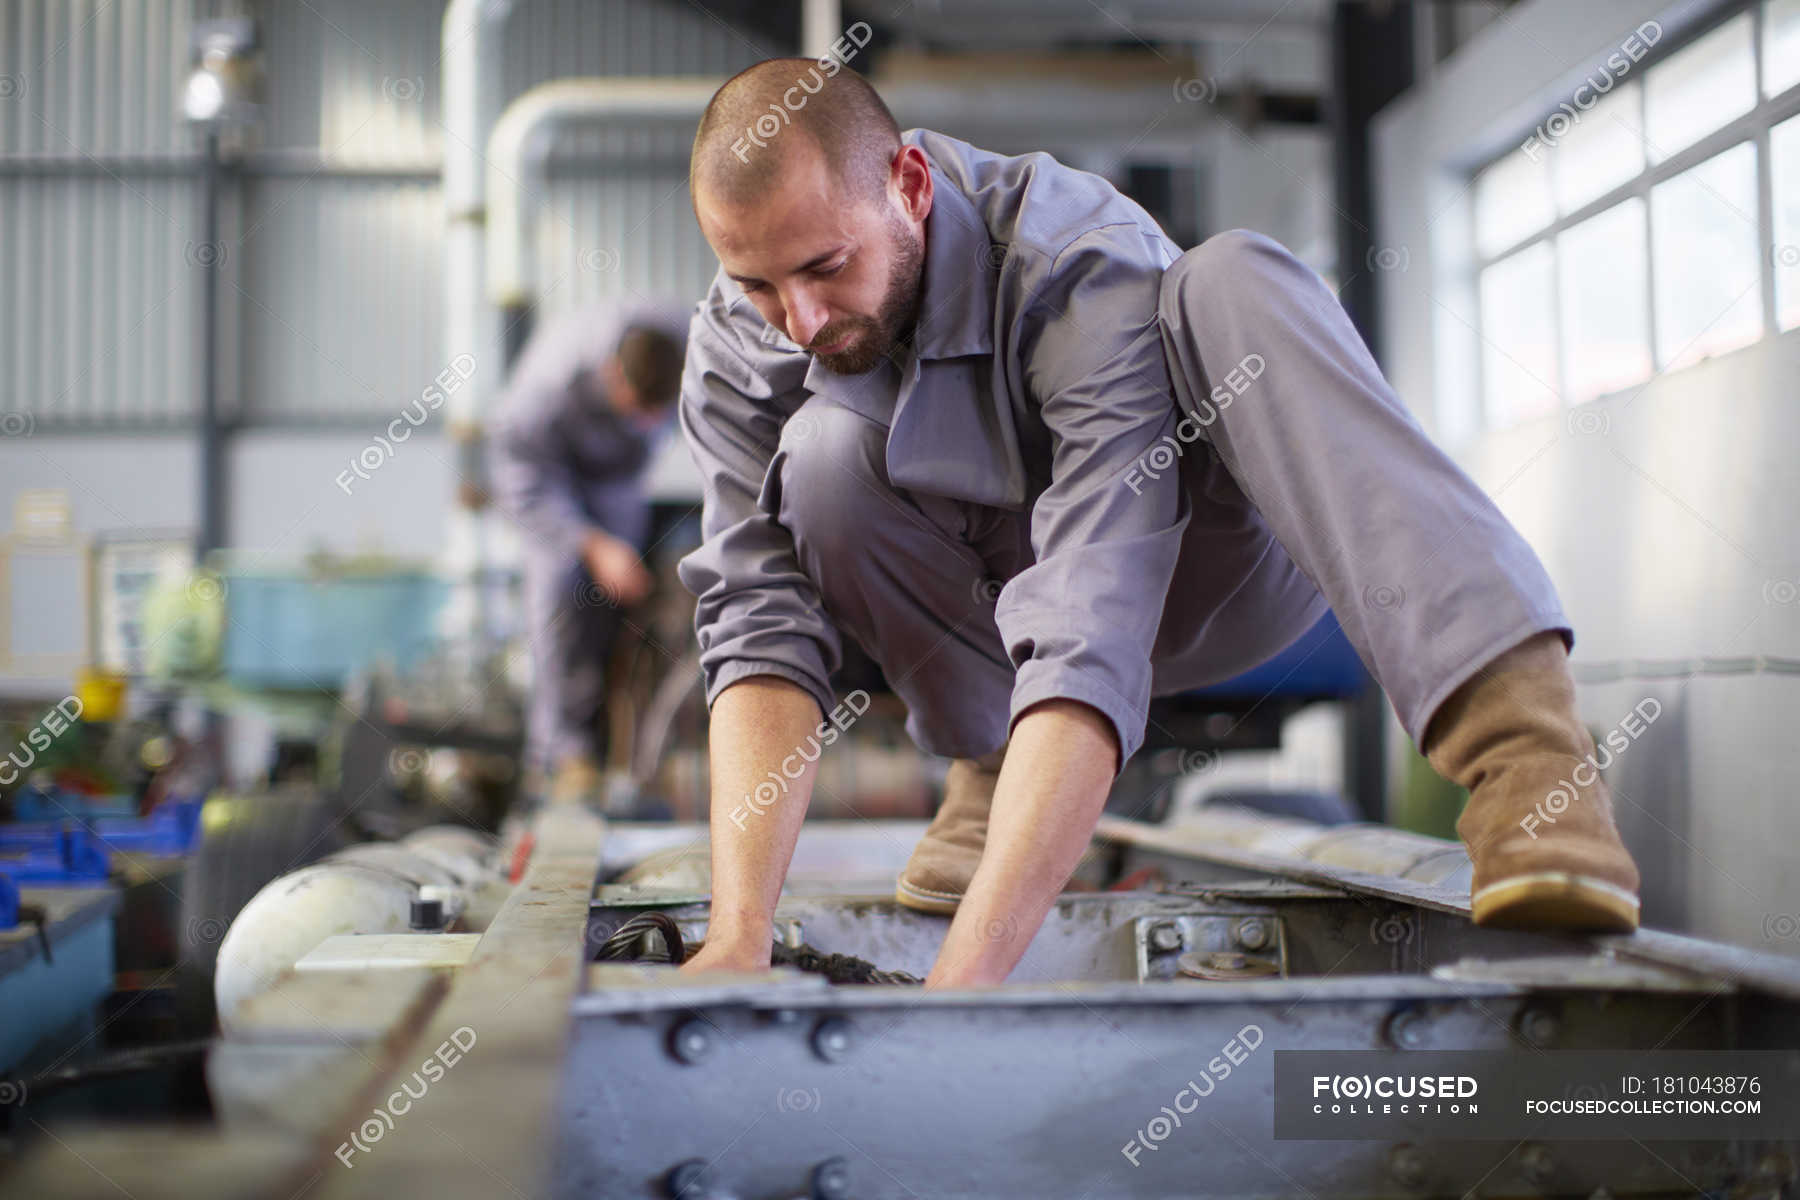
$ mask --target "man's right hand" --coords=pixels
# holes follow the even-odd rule
[[[583,545],[583,559],[592,578],[610,603],[622,608],[638,604],[649,594],[653,583],[651,575],[641,562],[634,548],[622,540],[602,531],[595,531],[589,535]]]
[[[727,686],[714,700],[709,729],[712,789],[710,830],[712,899],[706,944],[681,970],[691,973],[713,969],[768,970],[772,951],[774,914],[811,793],[818,762],[805,762],[799,753],[822,719],[819,706],[805,689],[777,675],[752,675]],[[771,787],[772,776],[783,786]]]

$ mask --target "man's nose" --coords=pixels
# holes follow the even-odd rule
[[[787,317],[787,334],[797,344],[805,348],[828,322],[828,308],[805,289],[795,289],[784,301]]]

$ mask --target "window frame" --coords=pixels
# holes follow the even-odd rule
[[[1560,280],[1561,262],[1559,236],[1635,196],[1644,204],[1645,303],[1651,365],[1645,384],[1669,369],[1659,352],[1656,295],[1655,221],[1650,198],[1653,189],[1745,141],[1755,146],[1757,230],[1762,326],[1757,342],[1780,334],[1774,258],[1774,206],[1770,132],[1774,126],[1800,115],[1800,82],[1773,96],[1764,95],[1765,3],[1761,0],[1732,0],[1717,7],[1686,31],[1661,43],[1620,79],[1635,78],[1636,119],[1646,138],[1647,75],[1657,66],[1740,15],[1749,13],[1755,102],[1750,109],[1660,161],[1653,161],[1645,145],[1644,167],[1637,175],[1531,233],[1487,255],[1481,251],[1477,234],[1476,184],[1481,174],[1522,149],[1522,142],[1468,170],[1466,189],[1471,277],[1479,348],[1474,379],[1478,437],[1512,427],[1494,422],[1494,404],[1488,393],[1485,362],[1487,319],[1480,302],[1480,278],[1489,267],[1545,242],[1552,256],[1552,303],[1556,352],[1556,379],[1552,383],[1565,411],[1569,410],[1569,349],[1565,343]],[[1556,208],[1554,179],[1546,177],[1554,213]],[[1553,105],[1540,116],[1540,121],[1559,110]]]

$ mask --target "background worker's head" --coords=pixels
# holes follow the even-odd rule
[[[901,144],[897,123],[874,90],[853,71],[802,57],[759,62],[726,82],[713,97],[701,120],[692,151],[691,188],[700,228],[727,271],[765,319],[837,373],[869,371],[912,327],[918,307],[932,185],[927,160],[919,149]]]
[[[599,367],[599,383],[608,403],[616,412],[642,426],[652,426],[663,420],[678,395],[683,367],[684,350],[678,338],[663,330],[649,326],[633,325],[624,329],[615,352]]]

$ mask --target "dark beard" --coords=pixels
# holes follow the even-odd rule
[[[916,318],[922,275],[923,252],[922,239],[914,235],[896,216],[890,221],[897,238],[897,258],[877,315],[873,318],[857,317],[832,323],[814,337],[814,344],[831,344],[850,334],[854,339],[844,351],[832,355],[814,351],[815,358],[828,370],[835,374],[852,375],[866,373],[890,355],[903,336],[910,333]]]

